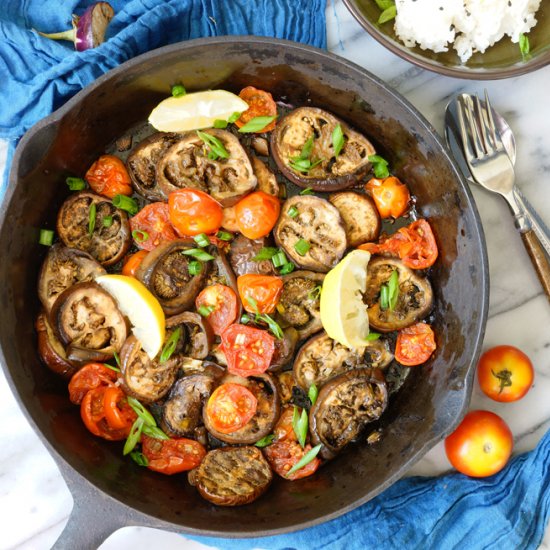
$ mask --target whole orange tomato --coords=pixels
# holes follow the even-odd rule
[[[513,447],[513,436],[511,430],[501,417],[489,411],[481,410],[476,410],[468,413],[455,431],[445,439],[445,451],[450,462],[459,472],[472,477],[484,477],[492,475],[500,471],[507,463],[511,455]]]
[[[239,231],[246,237],[250,239],[257,239],[262,237],[268,235],[275,225],[278,219],[280,211],[280,201],[275,197],[261,191],[257,191],[248,195],[237,203],[235,207],[236,223]]]
[[[88,170],[85,177],[93,191],[112,199],[114,197],[119,194],[130,196],[132,192],[131,180],[123,161],[114,155],[102,155],[96,160]]]
[[[386,218],[392,217],[395,218],[402,216],[407,210],[410,199],[410,194],[407,186],[394,176],[390,176],[383,179],[373,178],[366,185],[366,189],[372,196],[381,217]]]
[[[209,195],[197,189],[186,188],[171,192],[168,197],[169,215],[170,221],[180,236],[194,236],[203,233],[209,234],[218,230],[222,223],[223,211],[219,203]]]
[[[520,350],[512,346],[506,345],[500,345],[485,351],[480,358],[477,371],[478,379],[481,389],[487,396],[496,401],[503,402],[510,402],[518,400],[525,396],[533,384],[534,376],[534,369],[529,357]]]

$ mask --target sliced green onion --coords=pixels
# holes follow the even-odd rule
[[[228,122],[231,123],[235,123],[240,117],[242,113],[240,112],[235,112],[228,118]]]
[[[223,241],[231,241],[233,238],[233,234],[223,231],[218,231],[216,235],[217,238]]]
[[[132,236],[136,243],[140,244],[148,240],[149,236],[148,232],[141,230],[137,229],[132,231]]]
[[[144,467],[148,466],[148,460],[143,453],[142,453],[138,451],[133,451],[131,452],[130,453],[130,457],[140,466],[144,466]]]
[[[298,209],[294,206],[292,206],[288,209],[287,214],[288,216],[292,218],[295,218],[299,213]]]
[[[197,130],[197,134],[200,139],[208,146],[211,151],[219,157],[226,159],[228,159],[230,155],[221,141],[216,137],[204,132]]]
[[[383,310],[387,310],[389,307],[389,291],[388,286],[384,284],[384,285],[381,286],[380,291],[380,308]]]
[[[397,270],[394,270],[391,275],[389,279],[387,284],[388,288],[388,301],[389,309],[393,310],[396,306],[399,294],[399,275]]]
[[[282,266],[282,267],[279,272],[281,275],[285,275],[290,273],[295,270],[295,265],[291,262],[289,262]]]
[[[173,97],[180,97],[185,96],[187,92],[186,91],[185,87],[182,85],[173,85],[171,89],[171,93]]]
[[[131,215],[135,215],[138,211],[138,205],[136,201],[130,197],[121,194],[117,194],[112,200],[113,205],[117,208],[119,208],[127,212]]]
[[[393,5],[384,10],[380,15],[378,21],[376,22],[380,25],[392,20],[395,19],[397,12],[396,6],[394,5]]]
[[[374,173],[377,178],[384,178],[389,176],[388,163],[384,158],[378,155],[369,155],[368,158],[369,162],[372,164]]]
[[[332,142],[334,153],[334,157],[337,158],[341,151],[344,145],[345,141],[343,132],[342,128],[339,123],[334,129],[332,135]]]
[[[255,299],[250,296],[246,295],[246,300],[256,314],[257,315],[259,315],[259,312],[257,302]]]
[[[103,363],[103,365],[107,368],[112,370],[116,372],[121,372],[119,368],[106,363]]]
[[[260,132],[278,117],[276,116],[259,116],[253,118],[240,128],[238,129],[239,133],[249,133]]]
[[[203,248],[210,245],[210,242],[208,238],[205,233],[201,233],[201,234],[194,236],[193,238],[199,247]]]
[[[280,251],[272,257],[271,260],[274,266],[274,267],[278,268],[281,267],[287,263],[288,263],[288,259],[283,251]]]
[[[317,387],[314,382],[309,388],[308,393],[308,398],[309,398],[312,405],[314,405],[317,399],[319,391]]]
[[[529,55],[530,51],[530,45],[528,36],[523,33],[519,33],[519,46],[523,61],[525,61]]]
[[[67,177],[66,179],[66,183],[71,191],[77,191],[82,190],[86,188],[86,183],[82,178],[72,177]]]
[[[379,333],[373,332],[369,332],[365,339],[367,341],[374,341],[378,340],[381,336],[381,334]]]
[[[395,5],[395,4],[394,0],[375,0],[376,3],[379,9],[384,10],[393,5]]]
[[[205,262],[210,260],[214,260],[214,257],[210,254],[201,249],[189,249],[182,251],[182,254],[187,256],[191,256],[196,259]]]
[[[262,448],[268,446],[273,443],[274,438],[274,434],[268,434],[254,444],[257,447]]]
[[[166,440],[170,439],[168,435],[164,433],[161,429],[156,426],[149,426],[151,425],[144,424],[142,431],[146,435],[153,438],[162,440]]]
[[[53,230],[41,229],[40,228],[39,239],[39,244],[47,246],[51,246],[53,243],[54,235],[55,235]]]
[[[308,241],[301,238],[294,244],[294,248],[299,255],[301,256],[305,256],[310,249],[311,245]]]
[[[312,290],[308,292],[307,297],[307,298],[311,300],[315,300],[319,299],[320,295],[321,295],[322,285],[316,285]]]
[[[284,476],[288,477],[308,464],[315,459],[321,448],[323,444],[319,444],[306,453]]]
[[[216,160],[219,158],[217,154],[214,151],[210,150],[209,151],[207,155],[207,158],[210,160]]]
[[[204,317],[209,317],[216,307],[212,306],[206,306],[202,305],[204,306],[200,306],[197,310],[200,315]]]
[[[260,320],[266,323],[269,329],[276,338],[280,340],[284,339],[284,334],[281,328],[278,324],[273,318],[266,314],[256,314],[256,320]],[[249,297],[246,301],[250,301]]]
[[[127,455],[134,449],[138,442],[139,442],[144,425],[144,422],[142,418],[138,417],[133,424],[129,435],[125,443],[123,450],[123,455]]]
[[[134,397],[128,396],[127,401],[130,406],[138,416],[139,418],[143,420],[144,424],[151,426],[156,426],[156,422],[154,418],[148,410]]]
[[[294,157],[296,158],[291,158],[289,162],[289,166],[296,171],[301,172],[308,172],[316,166],[322,162],[322,158],[312,162],[308,159],[301,159],[298,157]]]
[[[250,316],[247,314],[243,314],[240,319],[240,322],[243,324],[248,324],[251,320]]]
[[[189,262],[188,267],[189,274],[194,276],[199,275],[202,271],[202,263],[196,260],[192,260],[194,261]]]
[[[217,129],[223,129],[227,128],[228,124],[228,120],[216,119],[213,124],[213,127]]]
[[[94,203],[93,201],[90,206],[89,212],[88,231],[88,232],[90,236],[92,235],[95,228],[96,222],[96,214],[97,210],[95,201]]]
[[[163,348],[158,362],[162,363],[166,362],[173,354],[175,350],[182,333],[182,328],[178,327],[170,336]]]
[[[314,193],[313,189],[310,187],[304,189],[298,194],[303,195],[313,195]]]
[[[115,361],[118,367],[120,368],[121,364],[119,356],[117,352],[115,351],[114,350],[113,354]]]
[[[263,247],[258,253],[258,254],[251,259],[254,261],[260,261],[269,260],[273,258],[279,251],[279,249],[275,247]]]
[[[105,216],[102,221],[103,227],[105,227],[107,228],[112,226],[113,222],[113,217],[111,216]]]
[[[310,156],[313,148],[314,140],[314,135],[312,135],[305,143],[298,158],[301,160],[304,160],[309,159]]]

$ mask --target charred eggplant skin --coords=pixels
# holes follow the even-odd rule
[[[184,326],[187,338],[183,346],[182,353],[187,356],[197,360],[204,359],[208,356],[214,343],[215,337],[211,327],[200,314],[188,311],[166,319],[166,329],[175,329],[179,326]]]
[[[265,237],[253,240],[249,239],[240,233],[232,242],[228,255],[228,259],[235,275],[240,276],[246,274],[276,275],[277,272],[270,260],[264,260],[256,261],[252,258],[256,257],[262,248],[272,246],[270,240]]]

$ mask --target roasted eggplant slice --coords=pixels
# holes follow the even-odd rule
[[[230,206],[236,203],[242,197],[250,192],[256,187],[257,181],[247,154],[236,136],[225,130],[209,129],[203,132],[212,136],[221,142],[228,154],[228,158],[212,158],[210,149],[196,132],[188,132],[181,135],[179,140],[162,155],[157,167],[157,179],[163,192],[167,196],[173,191],[184,188],[194,188],[206,192],[224,206]]]
[[[283,328],[283,338],[279,339],[275,339],[275,349],[268,372],[277,371],[292,361],[292,360],[296,346],[299,340],[299,335],[295,328],[292,327]]]
[[[431,309],[433,301],[433,293],[431,285],[428,279],[419,275],[416,271],[409,269],[399,259],[377,257],[370,260],[368,267],[366,292],[364,296],[364,300],[368,307],[369,324],[375,330],[382,332],[388,332],[404,328],[427,316]],[[394,308],[381,309],[380,304],[380,289],[383,284],[387,284],[394,270],[398,272],[398,293],[397,302]]]
[[[63,292],[55,302],[50,315],[50,320],[55,333],[63,345],[67,346],[67,353],[69,357],[69,348],[75,348],[90,351],[96,357],[111,357],[120,351],[127,337],[128,331],[125,319],[112,296],[94,282],[82,282],[74,285]]]
[[[146,352],[142,350],[140,341],[133,334],[125,342],[120,353],[122,383],[126,393],[146,403],[153,403],[166,395],[175,381],[178,370],[178,356],[171,356],[164,364],[156,360],[151,360]]]
[[[136,277],[145,284],[157,299],[167,315],[175,315],[192,307],[196,297],[204,285],[211,267],[210,261],[202,263],[202,270],[198,275],[189,274],[189,263],[195,259],[182,253],[187,250],[196,248],[196,243],[188,239],[180,239],[163,243],[147,254],[136,272]]]
[[[377,240],[380,232],[381,222],[379,214],[375,205],[372,199],[366,195],[350,191],[347,191],[339,193],[333,194],[329,197],[329,201],[338,209],[343,220],[347,239],[348,247],[356,247],[363,243]]]
[[[240,233],[232,242],[228,256],[229,261],[234,273],[238,276],[249,274],[276,275],[277,273],[270,259],[258,261],[253,260],[258,254],[262,248],[270,246],[269,240],[265,237],[253,240],[249,239]]]
[[[278,382],[281,405],[285,405],[291,401],[293,394],[293,387],[297,385],[292,371],[284,371],[282,372],[277,372],[276,377]]]
[[[174,133],[164,133],[158,132],[143,140],[133,149],[128,158],[126,164],[135,191],[150,201],[165,201],[167,197],[159,186],[157,178],[157,166],[160,159],[167,150],[178,140],[180,136]]]
[[[375,149],[366,137],[351,129],[347,124],[330,113],[321,109],[312,107],[301,107],[291,112],[278,122],[271,136],[271,149],[273,157],[282,173],[292,182],[303,188],[309,187],[318,191],[334,191],[346,188],[356,183],[367,173],[370,167],[369,155],[375,154]],[[342,128],[344,144],[336,158],[333,142],[333,132],[338,125]],[[300,159],[308,147],[308,140],[313,140],[310,152],[305,159],[310,164],[303,170],[297,169],[296,159]]]
[[[279,198],[280,188],[275,175],[263,161],[254,156],[253,156],[251,160],[255,175],[257,176],[258,190]]]
[[[207,357],[213,345],[215,336],[210,326],[200,314],[192,312],[184,312],[180,314],[166,319],[166,329],[171,330],[175,329],[179,326],[182,326],[187,336],[181,352],[184,356],[199,360]]]
[[[274,234],[277,245],[283,248],[289,258],[300,267],[318,272],[327,272],[336,265],[343,255],[347,247],[346,235],[342,219],[337,209],[327,201],[321,198],[309,195],[305,196],[297,195],[290,198],[283,204],[280,217],[274,229]],[[305,241],[306,245],[300,246]]]
[[[131,233],[127,213],[115,207],[109,199],[87,191],[71,194],[65,201],[58,212],[57,221],[57,233],[66,246],[87,252],[100,263],[106,266],[114,264],[121,260],[131,246]],[[104,218],[111,218],[111,224],[103,224]]]
[[[297,271],[283,277],[283,288],[277,308],[278,316],[284,325],[293,326],[298,332],[299,337],[302,341],[323,328],[320,317],[320,292],[323,280],[325,275],[309,271]]]
[[[257,400],[257,409],[255,414],[247,424],[238,430],[228,434],[220,432],[214,429],[206,413],[206,406],[203,410],[203,420],[208,431],[219,440],[235,445],[242,444],[251,444],[270,434],[279,416],[280,410],[280,402],[277,384],[271,376],[265,373],[252,377],[245,378],[235,375],[227,374],[219,383],[235,383],[244,386],[253,393]]]
[[[268,488],[273,478],[273,473],[261,450],[252,446],[243,447],[229,447],[217,449],[208,452],[199,467],[189,473],[189,482],[195,486],[203,498],[217,505],[224,506],[234,506],[247,504],[252,502],[262,495]]]
[[[387,407],[388,395],[383,375],[379,369],[356,369],[340,375],[330,380],[320,391],[315,404],[310,410],[309,421],[313,444],[324,444],[320,454],[325,458],[331,458],[336,454],[346,445],[356,439],[366,424],[378,419]]]
[[[74,248],[68,248],[60,244],[56,244],[49,249],[41,269],[38,284],[38,291],[39,297],[45,309],[49,313],[56,299],[61,293],[74,284],[81,282],[93,281],[98,276],[106,273],[105,269],[89,254]]]

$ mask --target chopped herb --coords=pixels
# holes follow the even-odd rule
[[[379,9],[384,10],[394,5],[396,5],[395,4],[394,0],[375,0],[376,3]]]
[[[199,275],[202,271],[202,263],[196,260],[192,260],[194,261],[189,262],[188,267],[189,274],[195,276],[195,275]]]
[[[242,113],[240,112],[235,112],[228,118],[228,122],[231,123],[235,123],[240,117]]]
[[[374,341],[378,340],[381,336],[381,334],[379,333],[373,332],[369,332],[365,339],[367,341]]]
[[[210,245],[210,242],[208,238],[205,233],[201,233],[201,234],[194,236],[193,238],[199,247],[203,248]]]
[[[173,354],[175,350],[182,333],[182,328],[178,327],[170,336],[163,348],[158,362],[162,363],[166,362]]]
[[[197,130],[197,136],[208,146],[210,151],[219,157],[226,159],[230,156],[228,151],[225,148],[222,142],[216,137],[204,132]]]
[[[105,216],[102,221],[103,227],[107,228],[112,226],[113,222],[113,217],[111,216]]]
[[[197,310],[200,315],[204,317],[209,317],[216,307],[212,306],[206,306],[202,305],[204,306],[200,306]]]
[[[115,361],[118,367],[120,368],[121,365],[119,356],[117,352],[115,351],[114,350],[113,354]]]
[[[344,145],[345,140],[342,128],[339,123],[334,129],[332,135],[332,142],[334,153],[334,157],[337,158],[341,151]]]
[[[298,209],[294,206],[292,206],[288,209],[287,214],[288,216],[292,218],[295,218],[299,213]]]
[[[279,272],[281,275],[285,275],[290,273],[295,270],[295,266],[292,262],[288,262],[283,266],[282,267]]]
[[[259,116],[253,118],[240,128],[238,129],[239,133],[251,133],[260,132],[278,117],[276,116]]]
[[[391,275],[387,283],[388,287],[388,299],[389,307],[390,311],[394,309],[396,305],[399,294],[399,275],[397,270],[394,270]]]
[[[251,320],[250,316],[247,314],[243,314],[240,319],[240,322],[243,324],[248,324]]]
[[[223,231],[219,231],[216,233],[216,237],[221,240],[224,241],[231,241],[233,238],[233,234]]]
[[[131,215],[135,215],[138,211],[138,205],[136,201],[130,197],[124,195],[118,194],[112,200],[113,205],[117,208],[121,209],[127,212]]]
[[[302,159],[295,157],[290,159],[289,166],[296,171],[301,172],[308,172],[323,161],[319,159],[313,162],[309,159]]]
[[[86,188],[86,183],[83,179],[75,177],[67,177],[66,179],[66,183],[71,191],[77,191],[82,190]]]
[[[173,97],[180,97],[185,96],[187,92],[186,91],[185,87],[182,85],[174,85],[171,90],[171,93]]]
[[[276,338],[280,340],[284,339],[284,334],[281,328],[275,320],[266,314],[256,314],[255,318],[256,321],[260,320],[266,323],[269,329]]]
[[[300,415],[298,412],[298,407],[294,405],[294,410],[293,419],[292,423],[294,432],[302,448],[304,448],[306,442],[308,431],[308,415],[307,411],[304,407]]]
[[[530,51],[530,45],[528,36],[523,33],[520,33],[519,38],[519,46],[523,61],[524,61],[529,57]]]
[[[397,11],[395,5],[393,5],[384,10],[380,15],[378,21],[376,22],[380,25],[392,20],[395,19]]]
[[[93,233],[95,228],[96,222],[96,214],[97,210],[95,201],[94,203],[93,201],[90,206],[89,213],[88,230],[88,234],[91,236]]]
[[[229,121],[225,120],[218,119],[214,121],[213,126],[215,128],[219,129],[223,129],[227,128],[228,124],[228,122]]]
[[[148,240],[149,236],[148,232],[141,230],[137,229],[132,231],[132,236],[136,242],[136,243],[140,244]]]
[[[288,477],[297,471],[304,467],[312,461],[313,461],[319,452],[323,444],[319,444],[306,453],[286,474],[286,477]]]
[[[103,364],[105,367],[110,369],[116,372],[121,372],[119,368],[106,363],[103,363]]]
[[[316,285],[312,290],[308,292],[307,297],[308,299],[312,300],[316,300],[320,298],[322,287],[322,285]]]
[[[133,451],[131,452],[130,453],[130,457],[140,466],[144,466],[144,467],[148,466],[148,460],[143,453],[142,453],[138,451]]]
[[[131,428],[130,433],[125,443],[123,450],[123,455],[129,454],[135,447],[140,440],[142,431],[144,426],[144,422],[142,418],[138,416]]]
[[[308,396],[310,400],[312,405],[314,405],[317,399],[319,391],[318,390],[317,386],[313,383],[310,387],[308,391]]]
[[[385,178],[389,176],[388,163],[384,158],[378,155],[369,155],[368,158],[369,162],[373,165],[373,169],[374,173],[377,178]]]
[[[383,310],[387,310],[389,307],[389,290],[387,285],[383,284],[380,289],[380,308]]]
[[[148,410],[134,397],[128,396],[127,401],[130,406],[138,416],[138,418],[142,419],[144,423],[149,426],[156,426],[156,422],[154,418]]]
[[[303,196],[306,195],[313,195],[314,193],[313,189],[310,187],[303,189],[299,194]]]
[[[260,448],[262,448],[268,446],[273,443],[274,438],[274,434],[269,434],[264,437],[255,443],[254,445]]]
[[[203,261],[203,262],[211,260],[214,260],[214,257],[200,248],[192,248],[194,249],[189,249],[182,251],[182,254],[187,256],[191,256],[197,260]]]
[[[294,248],[299,255],[301,256],[305,256],[310,249],[312,245],[306,240],[301,238],[294,244]]]
[[[278,268],[281,267],[287,263],[288,263],[288,260],[285,254],[281,249],[280,251],[271,258],[272,264],[273,262],[274,267]]]
[[[51,246],[53,244],[54,234],[54,230],[40,229],[39,238],[39,244],[47,246]]]
[[[303,160],[309,159],[310,158],[313,147],[314,141],[314,135],[311,135],[305,143],[299,156],[298,159]]]
[[[273,258],[279,251],[279,249],[275,247],[263,247],[258,253],[258,254],[251,259],[254,261],[260,261],[269,260]]]
[[[162,440],[166,440],[170,439],[168,435],[164,433],[161,429],[156,426],[152,426],[150,425],[144,424],[143,429],[143,433],[148,436],[153,438]]]

